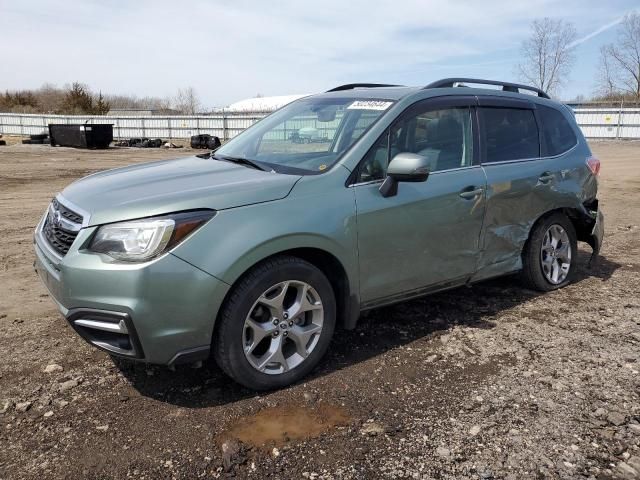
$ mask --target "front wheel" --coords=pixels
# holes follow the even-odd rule
[[[258,390],[274,389],[288,385],[304,377],[315,367],[327,350],[335,327],[336,315],[335,297],[329,281],[317,267],[297,257],[284,256],[271,259],[255,267],[235,286],[221,312],[214,339],[214,354],[217,362],[224,372],[244,386]]]
[[[562,287],[570,283],[575,269],[575,262],[577,255],[577,244],[576,233],[572,223],[566,216],[560,213],[555,213],[537,223],[532,231],[523,253],[523,280],[530,288],[541,291],[551,291]]]

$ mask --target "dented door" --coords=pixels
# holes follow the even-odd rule
[[[473,280],[490,277],[521,269],[521,253],[533,223],[553,205],[562,205],[557,196],[560,162],[556,159],[540,159],[540,134],[535,113],[535,104],[526,100],[507,98],[484,97],[479,99],[479,115],[482,144],[482,164],[487,180],[487,206],[482,238],[478,272]]]
[[[409,294],[425,287],[451,282],[458,283],[463,282],[475,271],[479,245],[479,238],[485,207],[485,177],[480,166],[433,173],[425,183],[400,183],[397,196],[385,198],[378,192],[379,184],[354,186],[356,195],[361,292],[363,302],[392,297],[399,294]]]

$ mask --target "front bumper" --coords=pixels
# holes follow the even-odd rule
[[[158,364],[172,364],[198,360],[208,357],[215,319],[219,308],[229,288],[227,284],[169,253],[144,264],[127,264],[114,261],[108,257],[87,251],[86,247],[96,227],[89,227],[81,230],[67,254],[62,258],[52,250],[41,233],[42,221],[37,227],[34,239],[35,255],[35,268],[61,312],[76,332],[93,345],[116,355]]]

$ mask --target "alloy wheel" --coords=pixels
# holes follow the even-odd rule
[[[544,235],[540,253],[540,257],[543,273],[548,281],[555,285],[562,283],[566,278],[570,270],[572,255],[571,246],[568,235],[564,228],[557,224],[553,224],[547,230]]]
[[[275,375],[284,373],[300,365],[312,352],[318,343],[322,331],[324,316],[324,310],[320,296],[312,286],[302,281],[290,280],[272,286],[264,292],[252,306],[244,322],[243,335],[243,345],[245,356],[253,368],[262,373]]]

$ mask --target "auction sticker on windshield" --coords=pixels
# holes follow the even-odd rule
[[[347,109],[374,110],[385,110],[391,106],[393,102],[388,101],[366,100],[357,100],[350,104]]]

